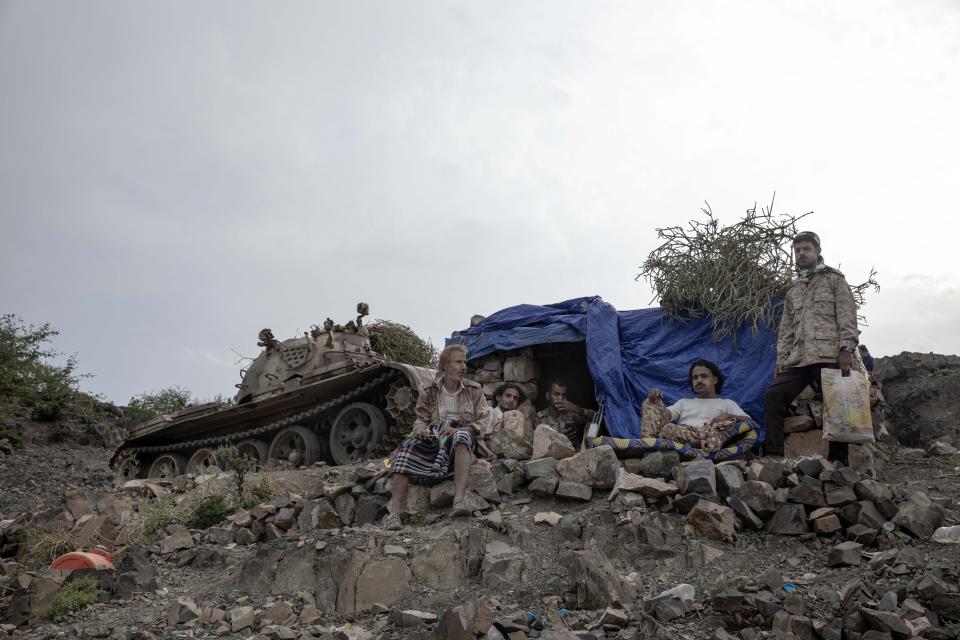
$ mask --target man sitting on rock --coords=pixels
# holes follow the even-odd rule
[[[726,379],[714,363],[701,359],[692,364],[688,373],[688,383],[698,397],[681,399],[669,407],[665,407],[660,389],[652,389],[643,403],[641,433],[641,438],[664,438],[678,443],[690,445],[707,454],[720,449],[723,445],[730,427],[739,422],[752,420],[733,400],[718,397]]]
[[[568,383],[560,379],[555,379],[547,387],[545,396],[549,404],[546,408],[537,413],[538,425],[546,424],[565,436],[573,443],[579,443],[585,426],[594,418],[594,410],[581,408],[569,400],[567,394]]]
[[[494,393],[494,406],[491,412],[491,422],[494,430],[502,426],[504,412],[516,410],[525,399],[525,395],[518,384],[512,382],[508,382],[499,386]]]
[[[491,429],[490,409],[480,384],[465,378],[467,349],[462,345],[449,345],[440,354],[441,375],[419,395],[416,410],[417,416],[410,435],[390,457],[391,485],[392,494],[384,524],[387,529],[394,530],[401,528],[400,515],[411,477],[435,483],[453,476],[455,487],[453,515],[468,515],[470,510],[464,499],[474,452]]]

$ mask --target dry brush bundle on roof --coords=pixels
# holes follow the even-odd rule
[[[708,205],[701,210],[706,220],[692,220],[687,225],[657,229],[658,237],[664,242],[649,254],[636,278],[644,277],[650,284],[662,307],[673,318],[701,317],[705,312],[711,315],[714,340],[719,340],[747,322],[755,333],[761,324],[773,328],[779,317],[781,304],[771,302],[785,294],[793,279],[792,239],[797,233],[797,222],[811,213],[774,215],[772,203],[758,212],[756,205],[747,211],[741,220],[729,226],[722,226]],[[851,287],[858,307],[863,305],[865,291],[870,288],[879,289],[872,269],[867,282]]]
[[[395,361],[417,366],[430,367],[437,367],[439,356],[438,351],[431,341],[422,339],[408,326],[391,321],[378,319],[368,327],[372,346],[374,350]]]
[[[773,215],[772,204],[758,212],[756,206],[749,210],[739,222],[723,227],[708,205],[701,210],[706,220],[691,220],[687,225],[657,229],[658,237],[664,242],[649,254],[637,278],[644,277],[650,284],[661,305],[671,317],[682,319],[689,316],[698,317],[706,313],[711,315],[714,339],[718,340],[746,322],[756,331],[762,323],[772,327],[780,311],[770,302],[772,298],[783,295],[791,283],[793,262],[791,242],[797,231],[796,223],[806,215]]]

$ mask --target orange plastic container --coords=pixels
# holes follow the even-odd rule
[[[113,570],[110,554],[105,547],[98,546],[88,552],[81,551],[77,551],[64,554],[55,559],[51,565],[51,569],[62,570],[89,569],[104,570]]]

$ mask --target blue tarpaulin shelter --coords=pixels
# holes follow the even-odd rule
[[[510,350],[550,343],[585,341],[587,360],[597,397],[606,396],[605,422],[610,435],[621,438],[640,438],[640,405],[651,388],[661,388],[669,405],[682,397],[694,397],[686,378],[691,363],[701,357],[716,363],[727,379],[721,396],[734,399],[753,419],[762,424],[764,392],[771,381],[776,357],[776,332],[762,325],[756,336],[746,325],[717,343],[713,341],[710,317],[679,321],[668,318],[660,308],[619,311],[595,295],[544,306],[524,304],[498,311],[471,328],[454,333],[446,344],[461,343],[468,347],[471,361],[498,350]]]

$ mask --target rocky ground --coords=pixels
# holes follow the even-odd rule
[[[112,488],[109,460],[113,447],[122,439],[123,425],[122,413],[114,406],[84,396],[83,403],[57,423],[33,421],[30,408],[14,405],[0,406],[0,516],[58,506],[67,490],[97,491]],[[10,436],[15,437],[17,444],[10,440]]]
[[[924,457],[920,450],[900,449],[876,454],[876,480],[818,461],[784,465],[774,461],[737,465],[675,467],[668,455],[628,462],[623,472],[603,454],[499,464],[490,469],[475,468],[472,495],[476,515],[457,519],[447,514],[449,487],[413,488],[403,530],[388,532],[378,526],[387,487],[362,466],[265,472],[275,494],[266,504],[240,512],[208,530],[191,530],[174,523],[150,540],[137,536],[138,511],[167,492],[185,508],[207,493],[229,490],[229,477],[183,479],[174,486],[137,486],[117,491],[88,487],[71,490],[42,517],[74,530],[81,543],[110,542],[118,558],[116,574],[101,573],[103,600],[54,625],[35,620],[45,594],[58,591],[60,578],[18,576],[6,608],[7,625],[32,623],[9,631],[31,638],[75,637],[454,638],[642,638],[755,638],[792,635],[807,638],[958,637],[960,546],[930,542],[932,527],[960,523],[960,457]],[[10,556],[18,525],[6,508],[4,555]],[[681,584],[690,584],[692,596],[660,596]],[[18,567],[6,556],[5,571],[14,574]]]

